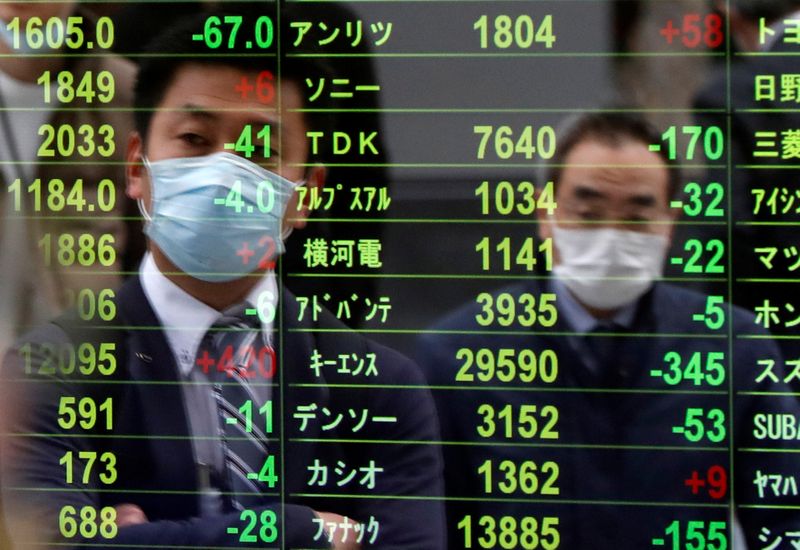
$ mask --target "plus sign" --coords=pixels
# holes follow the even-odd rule
[[[693,494],[698,494],[699,488],[706,486],[706,481],[700,478],[697,470],[692,472],[692,477],[684,481],[685,486],[690,487]]]
[[[667,43],[671,45],[675,36],[680,34],[680,30],[674,27],[672,19],[667,21],[666,25],[658,32],[666,39]]]
[[[241,94],[241,99],[246,100],[248,97],[250,92],[254,91],[255,87],[251,84],[246,76],[243,76],[240,82],[234,89]]]
[[[207,374],[209,371],[209,367],[213,366],[215,362],[207,350],[204,350],[202,356],[196,359],[196,364],[202,368],[204,373]]]
[[[249,264],[249,259],[256,253],[250,249],[247,242],[244,242],[241,249],[237,250],[236,254],[242,257],[243,265]]]

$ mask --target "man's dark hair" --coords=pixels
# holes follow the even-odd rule
[[[646,145],[657,144],[662,140],[658,131],[642,117],[634,113],[605,111],[581,114],[567,119],[557,130],[556,151],[544,172],[544,181],[553,181],[556,187],[561,177],[565,160],[569,154],[578,144],[588,141],[596,141],[614,147],[618,147],[632,141]],[[675,197],[678,191],[681,176],[677,163],[670,159],[664,147],[657,153],[667,167],[669,173],[668,188],[668,197]]]
[[[275,22],[275,38],[268,54],[246,47],[244,36],[253,28],[258,17],[267,15],[276,21],[276,8],[272,2],[260,2],[256,4],[237,4],[235,11],[227,3],[224,10],[204,11],[180,20],[166,29],[149,43],[139,64],[139,70],[134,90],[135,126],[140,135],[145,139],[154,113],[174,79],[175,74],[185,65],[194,64],[229,67],[250,72],[271,71],[276,87],[279,80],[290,80],[299,84],[304,100],[304,107],[308,107],[305,92],[307,77],[316,83],[322,78],[329,80],[330,72],[326,65],[314,55],[304,56],[287,56],[291,14],[290,9],[280,10],[280,29]],[[194,40],[192,35],[202,35],[208,17],[216,16],[223,20],[226,15],[242,16],[243,21],[233,48],[227,48],[227,31],[231,25],[222,25],[226,30],[223,46],[215,50],[210,49],[203,40]],[[329,114],[304,112],[307,128],[324,131],[333,125]],[[314,104],[315,108],[323,109],[330,106],[325,103],[324,94]],[[292,53],[314,53],[308,50],[301,51],[293,48]],[[278,39],[282,35],[284,43],[278,48]]]
[[[764,17],[768,23],[776,19],[793,11],[800,9],[800,0],[731,0],[730,5],[737,10],[740,14],[749,19],[756,20]]]

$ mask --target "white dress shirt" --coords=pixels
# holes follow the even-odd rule
[[[225,453],[222,441],[218,407],[211,382],[203,371],[195,366],[195,358],[201,342],[207,331],[220,316],[220,312],[191,296],[160,272],[149,252],[143,260],[139,274],[144,292],[159,321],[180,372],[183,383],[181,387],[186,415],[188,420],[198,478],[201,515],[212,515],[221,511],[222,502],[219,483],[213,483],[211,478],[221,479],[226,476]],[[275,273],[270,271],[265,274],[248,294],[246,300],[255,306],[259,304],[277,306],[277,287]],[[261,325],[265,342],[272,343],[272,321]],[[271,392],[270,386],[265,384],[253,388],[264,400],[268,399]]]

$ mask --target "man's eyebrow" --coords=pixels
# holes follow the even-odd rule
[[[637,194],[629,198],[628,202],[633,205],[637,206],[646,207],[650,207],[655,205],[656,201],[655,197],[651,194]]]
[[[258,129],[264,126],[270,126],[271,136],[274,138],[279,136],[277,132],[281,125],[279,119],[265,118],[263,119],[251,119],[246,123],[251,125],[254,128]]]
[[[594,187],[590,185],[580,184],[576,184],[573,195],[577,198],[584,199],[595,199],[604,197],[605,195]]]
[[[216,114],[209,110],[205,107],[194,104],[185,104],[174,111],[179,114],[188,116],[192,118],[215,121],[219,118]]]

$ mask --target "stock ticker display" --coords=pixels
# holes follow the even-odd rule
[[[800,154],[800,3],[792,0],[355,0],[228,2],[0,2],[0,350],[3,354],[0,389],[2,548],[580,549],[761,550],[800,548],[800,255],[798,161]]]

